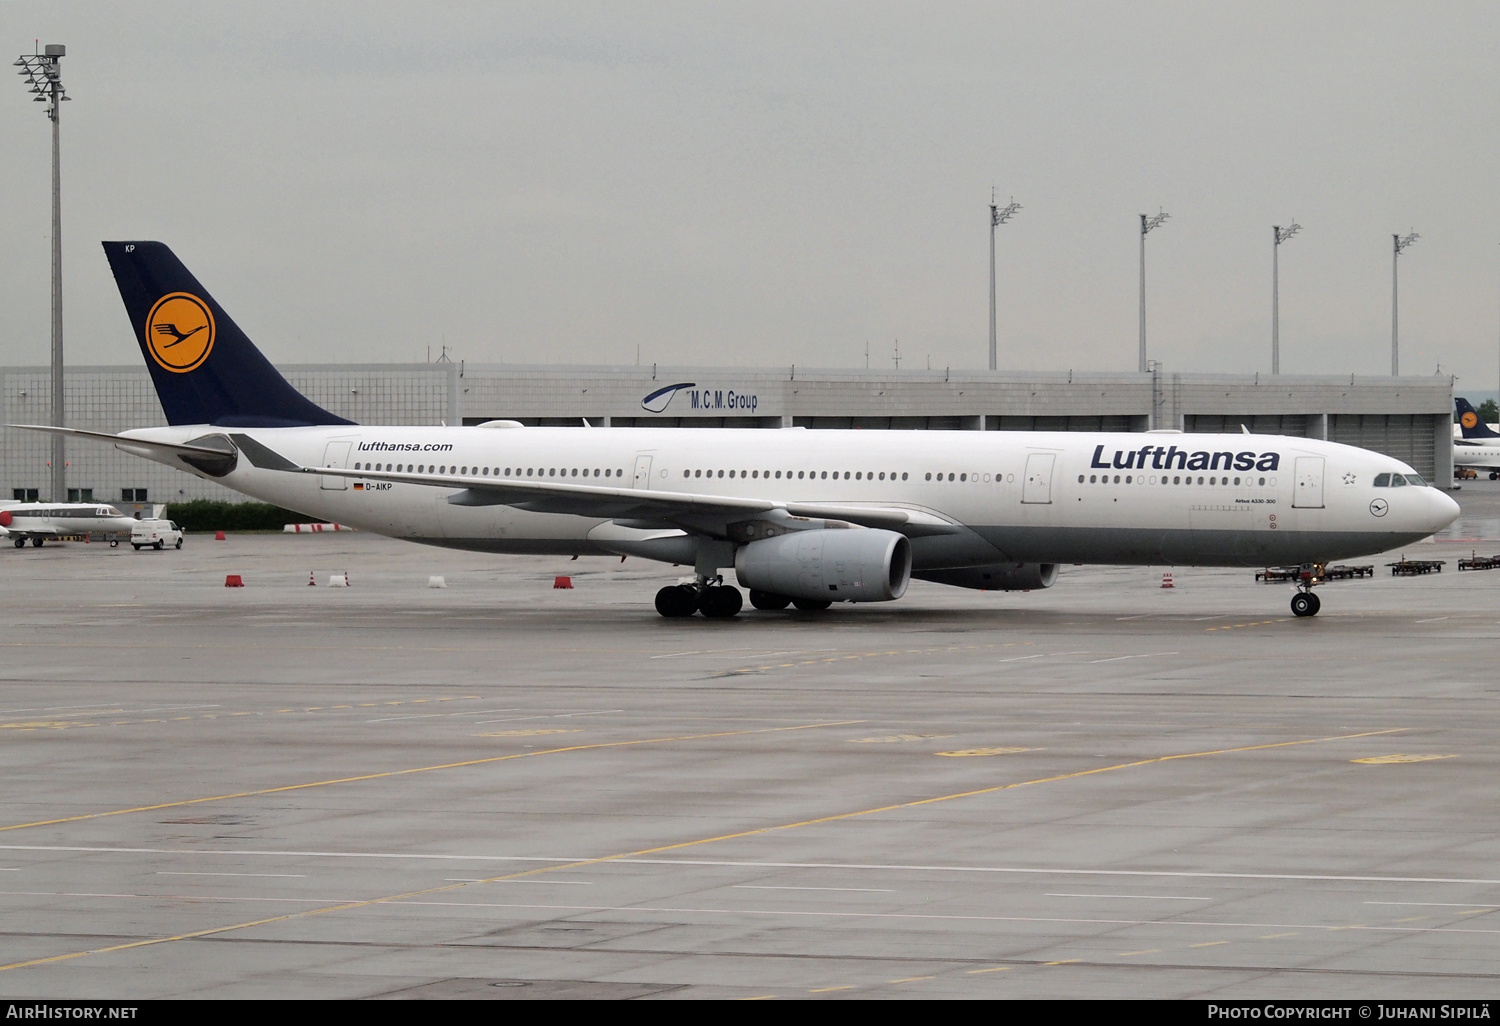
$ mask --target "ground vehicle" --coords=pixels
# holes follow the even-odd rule
[[[169,544],[178,549],[183,545],[183,533],[174,522],[167,520],[141,520],[136,523],[131,532],[131,544],[137,551],[146,546],[160,550]]]

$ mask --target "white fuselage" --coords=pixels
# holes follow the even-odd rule
[[[300,467],[455,475],[772,500],[907,509],[962,527],[951,534],[911,539],[915,568],[975,566],[1000,562],[1255,565],[1324,561],[1374,553],[1430,535],[1454,520],[1459,509],[1450,498],[1432,487],[1376,488],[1376,475],[1413,472],[1393,458],[1336,443],[1283,436],[1090,433],[597,428],[388,427],[362,426],[226,429],[201,426],[143,429],[126,436],[182,444],[208,435],[247,436]],[[464,549],[519,553],[602,554],[640,551],[630,543],[651,530],[602,517],[531,512],[508,505],[458,506],[447,502],[460,488],[296,473],[257,468],[242,454],[233,470],[216,480],[247,495],[316,517],[399,538]]]
[[[1500,438],[1462,440],[1455,439],[1453,451],[1453,462],[1455,467],[1467,467],[1477,470],[1495,471],[1500,468]]]
[[[79,536],[94,534],[129,534],[136,522],[110,505],[94,503],[40,503],[0,502],[0,536],[18,540]]]

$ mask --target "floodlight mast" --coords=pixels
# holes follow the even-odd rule
[[[1152,216],[1141,214],[1140,243],[1139,329],[1139,372],[1146,373],[1148,369],[1146,339],[1146,298],[1145,275],[1145,238],[1149,232],[1165,223],[1172,216],[1159,209],[1158,215]]]
[[[1005,223],[1022,207],[1013,200],[1004,208],[997,206],[992,188],[992,201],[990,205],[990,270],[989,369],[993,371],[997,369],[996,249],[996,227]]]
[[[1405,236],[1393,234],[1393,272],[1392,305],[1392,377],[1399,376],[1398,319],[1398,283],[1397,270],[1400,253],[1421,237],[1417,233],[1412,232]]]
[[[1279,226],[1273,226],[1274,241],[1273,252],[1272,338],[1272,375],[1280,374],[1279,359],[1279,264],[1278,257],[1280,245],[1299,231],[1302,227],[1294,221],[1291,225],[1284,229]]]
[[[51,343],[52,409],[54,426],[64,426],[64,378],[62,308],[60,183],[60,103],[72,99],[66,95],[60,76],[60,61],[66,52],[65,45],[47,44],[42,54],[22,55],[14,64],[34,95],[34,102],[47,102],[46,114],[52,123],[52,256],[51,279]],[[60,433],[53,436],[51,467],[51,502],[61,502],[67,500],[65,439]]]

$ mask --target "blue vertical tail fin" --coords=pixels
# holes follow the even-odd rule
[[[1455,403],[1458,420],[1462,435],[1466,439],[1500,438],[1500,434],[1488,426],[1467,399],[1460,397],[1455,397]]]
[[[291,387],[164,243],[144,242],[103,242],[103,247],[169,424],[209,424],[226,427],[265,427],[352,424],[318,406]]]

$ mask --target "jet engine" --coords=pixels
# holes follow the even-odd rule
[[[736,550],[735,569],[739,583],[754,590],[798,599],[817,601],[889,601],[902,597],[911,575],[911,545],[904,535],[884,530],[855,528],[796,531],[746,544]]]
[[[919,579],[935,583],[978,590],[1035,590],[1049,588],[1055,583],[1058,573],[1058,564],[1006,563],[974,567],[924,570],[912,574]]]

